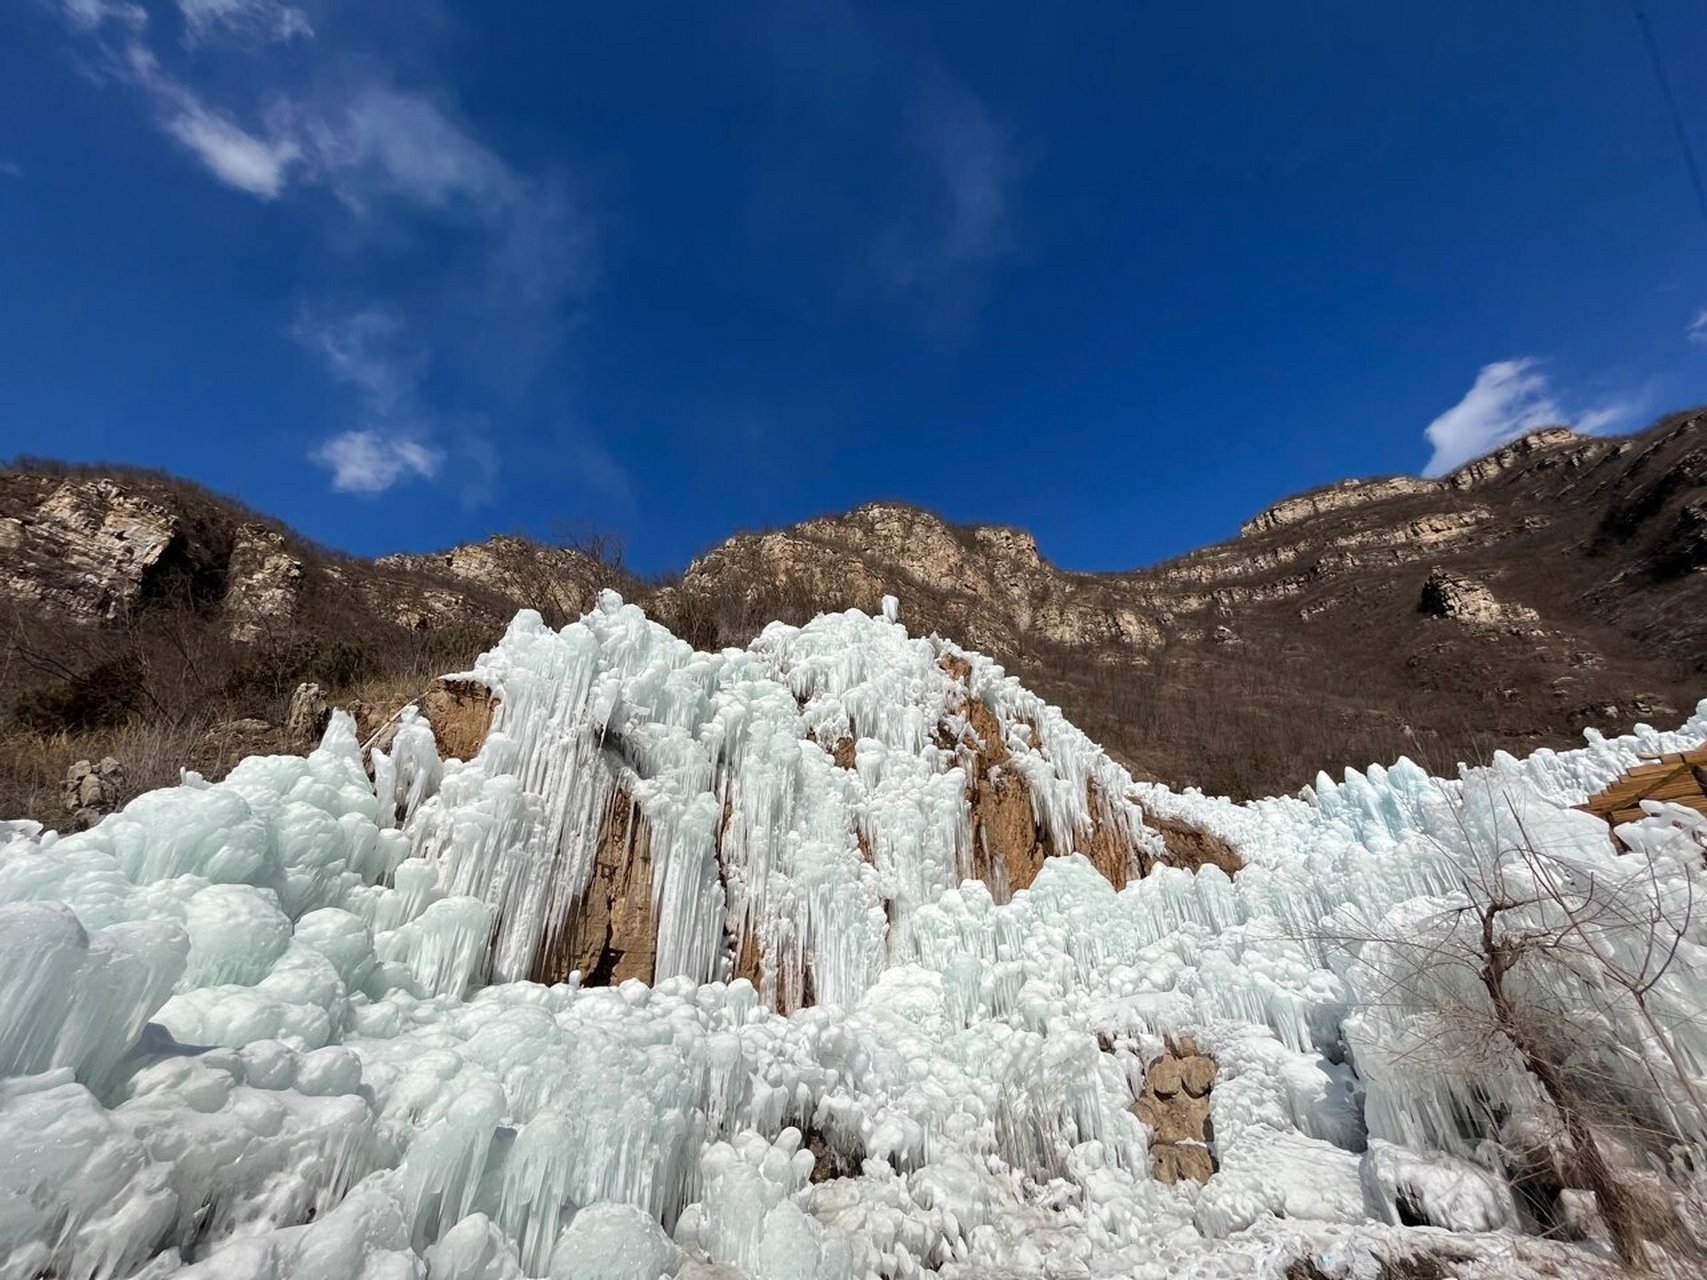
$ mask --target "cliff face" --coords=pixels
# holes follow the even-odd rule
[[[1686,414],[1626,439],[1584,438],[1560,427],[1536,432],[1437,480],[1406,477],[1346,482],[1281,501],[1246,522],[1239,537],[1146,569],[1116,574],[1073,574],[1046,563],[1027,534],[999,528],[952,528],[923,511],[878,504],[777,532],[737,536],[690,565],[670,606],[713,600],[746,603],[752,619],[787,614],[799,590],[814,608],[873,607],[884,592],[897,594],[912,625],[962,637],[994,654],[1072,713],[1129,765],[1167,778],[1247,794],[1294,786],[1316,768],[1352,758],[1418,755],[1440,770],[1493,749],[1571,742],[1588,722],[1619,728],[1692,705],[1701,688],[1707,651],[1707,415]]]
[[[586,552],[505,536],[431,555],[398,554],[367,562],[328,555],[271,523],[166,477],[27,473],[0,477],[0,582],[34,627],[90,633],[172,610],[191,610],[240,646],[279,643],[308,630],[366,646],[428,644],[449,635],[472,656],[520,606],[539,608],[555,624],[576,616],[610,583],[702,648],[744,643],[766,623],[856,606],[871,613],[892,593],[914,632],[934,630],[990,653],[1055,701],[1136,771],[1240,794],[1292,789],[1320,767],[1410,753],[1440,770],[1493,749],[1570,743],[1589,722],[1612,730],[1688,708],[1700,694],[1707,651],[1707,413],[1686,413],[1628,439],[1583,438],[1561,428],[1536,432],[1444,477],[1349,481],[1280,501],[1247,521],[1237,537],[1147,569],[1083,574],[1054,567],[1021,529],[951,525],[919,508],[881,502],[769,532],[738,534],[696,559],[676,582],[644,589]]]

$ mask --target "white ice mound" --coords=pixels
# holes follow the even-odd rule
[[[1706,830],[1672,810],[1621,830],[1633,853],[1617,856],[1601,822],[1568,808],[1641,758],[1707,739],[1707,705],[1677,733],[1640,732],[1436,780],[1405,760],[1250,806],[1141,784],[990,661],[857,612],[767,629],[748,649],[700,654],[613,596],[559,633],[526,612],[466,679],[492,691],[493,725],[472,760],[441,760],[426,720],[405,712],[394,742],[367,761],[341,713],[311,756],[248,759],[215,785],[190,776],[73,837],[0,823],[0,1277],[214,1277],[907,1277],[937,1274],[1273,1275],[1297,1250],[1384,1240],[1417,1218],[1461,1232],[1530,1231],[1495,1124],[1539,1123],[1543,1100],[1512,1057],[1446,1039],[1431,994],[1475,1005],[1462,973],[1425,971],[1391,995],[1416,941],[1458,946],[1467,895],[1525,847],[1543,848],[1566,887],[1677,909],[1699,891]],[[1662,1078],[1655,1119],[1687,1135],[1703,1063],[1700,930],[1691,919],[1674,965],[1630,1007],[1534,971],[1513,980],[1531,1006],[1578,1018],[1602,1079]],[[1140,1120],[1132,1104],[1185,1036],[1216,1065],[1200,1134]],[[1191,825],[1236,849],[1242,870],[1175,866],[1150,818]],[[1639,966],[1642,940],[1610,912],[1584,938],[1598,964]],[[1205,1185],[1152,1178],[1152,1148],[1197,1146],[1215,1170]],[[1546,895],[1528,894],[1524,927],[1554,927]]]

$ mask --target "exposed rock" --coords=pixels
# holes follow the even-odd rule
[[[95,762],[86,759],[77,761],[69,767],[62,785],[62,807],[72,818],[73,829],[82,831],[118,808],[122,801],[125,787],[125,773],[119,761],[109,756]]]
[[[475,680],[446,678],[437,680],[421,701],[421,712],[432,728],[441,757],[471,760],[478,752],[490,730],[496,703],[490,689]]]
[[[1586,444],[1585,439],[1566,426],[1552,426],[1533,431],[1497,449],[1462,466],[1445,477],[1444,484],[1460,489],[1482,484],[1531,460],[1539,454],[1561,450],[1563,446]]]
[[[1091,828],[1082,850],[1099,872],[1118,890],[1124,888],[1134,871],[1141,876],[1150,870],[1150,860],[1131,831],[1125,827],[1123,818],[1118,815],[1093,781],[1088,785],[1087,810],[1091,816]]]
[[[988,885],[996,902],[1007,902],[1015,891],[1029,887],[1046,858],[1055,852],[1047,835],[1038,825],[1028,782],[1019,770],[1006,767],[1012,758],[996,716],[980,699],[968,691],[965,706],[973,741],[962,744],[967,753],[967,787],[973,855],[973,875]],[[966,663],[951,656],[943,660],[944,669],[955,675]]]
[[[288,628],[298,606],[304,583],[304,564],[287,550],[283,534],[265,525],[250,523],[238,528],[228,567],[224,607],[232,638],[245,643]]]
[[[1331,512],[1378,502],[1395,497],[1430,492],[1438,488],[1438,482],[1407,476],[1398,476],[1372,480],[1348,480],[1278,502],[1259,513],[1241,526],[1241,534],[1246,536],[1262,533],[1315,518]]]
[[[1029,887],[1047,858],[1073,850],[1059,848],[1037,819],[1031,789],[1023,773],[1012,765],[1012,754],[995,714],[968,689],[965,698],[965,713],[972,739],[959,743],[968,780],[967,788],[974,877],[985,882],[997,902],[1007,902],[1015,891]],[[1090,829],[1075,834],[1083,852],[1116,889],[1124,887],[1133,871],[1144,872],[1145,860],[1133,833],[1125,827],[1092,785],[1087,794]],[[949,653],[939,660],[939,667],[966,686],[971,668],[964,658]],[[1035,736],[1035,726],[1024,725]]]
[[[308,749],[317,744],[324,733],[331,715],[332,708],[319,684],[310,681],[298,685],[289,702],[285,723],[285,737],[295,749]]]
[[[594,868],[587,890],[557,931],[544,942],[533,967],[532,980],[548,984],[565,981],[572,971],[580,971],[587,986],[615,985],[634,977],[650,984],[654,974],[657,926],[652,911],[651,834],[649,825],[629,796],[615,788],[598,831]]]
[[[814,1163],[810,1181],[814,1185],[844,1177],[852,1177],[860,1175],[863,1158],[834,1146],[816,1126],[810,1125],[806,1127],[804,1147],[812,1154]]]
[[[1048,563],[1029,534],[1002,526],[958,526],[898,503],[879,503],[767,533],[736,535],[698,558],[678,583],[641,590],[638,600],[700,649],[746,642],[766,624],[852,606],[876,613],[885,594],[899,596],[912,633],[940,632],[987,652],[1065,711],[1135,773],[1241,796],[1290,789],[1320,768],[1414,752],[1419,742],[1441,760],[1482,747],[1567,746],[1581,737],[1573,707],[1620,707],[1610,732],[1629,726],[1632,686],[1684,707],[1696,700],[1707,635],[1707,414],[1684,413],[1626,441],[1537,432],[1436,481],[1407,477],[1348,482],[1276,504],[1247,523],[1240,537],[1130,572],[1074,573]],[[363,561],[324,555],[194,485],[140,473],[82,478],[26,469],[0,475],[0,601],[10,602],[21,645],[57,653],[65,618],[161,624],[160,642],[186,634],[181,612],[223,610],[239,635],[257,637],[292,607],[330,643],[367,644],[384,657],[444,650],[453,666],[496,638],[521,604],[561,621],[622,575],[581,552],[502,537],[440,553]],[[1504,623],[1437,627],[1417,612],[1419,561],[1498,588]],[[41,668],[13,662],[0,705],[44,687]],[[1552,682],[1567,671],[1577,683],[1558,695]],[[1571,655],[1598,654],[1591,672]]]
[[[113,620],[127,615],[143,598],[147,576],[163,559],[178,533],[178,520],[165,505],[134,494],[109,479],[70,479],[58,484],[33,510],[0,519],[0,586],[12,601],[33,601],[60,609],[72,618]]]
[[[1418,605],[1419,611],[1436,617],[1451,618],[1464,622],[1494,626],[1533,622],[1537,615],[1525,606],[1500,601],[1487,586],[1473,578],[1435,568],[1424,583]]]
[[[441,573],[465,582],[476,583],[521,607],[535,608],[553,622],[578,616],[590,607],[602,587],[609,585],[609,568],[587,553],[572,548],[552,546],[502,534],[479,543],[463,544],[443,552],[423,554],[400,553],[382,557],[375,563],[388,568]],[[423,617],[415,620],[418,625],[428,620]]]
[[[1169,865],[1195,872],[1206,866],[1216,866],[1230,876],[1244,868],[1244,861],[1225,840],[1199,826],[1183,820],[1146,813],[1144,819],[1145,825],[1159,834],[1166,849],[1166,860]]]
[[[1141,1095],[1131,1106],[1132,1113],[1152,1129],[1151,1149],[1153,1174],[1158,1180],[1171,1184],[1185,1178],[1205,1182],[1217,1168],[1210,1144],[1213,1140],[1210,1100],[1217,1069],[1213,1058],[1198,1051],[1190,1039],[1166,1046],[1163,1055],[1151,1064]]]

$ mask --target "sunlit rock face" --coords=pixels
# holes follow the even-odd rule
[[[215,785],[191,775],[70,837],[0,824],[0,1189],[0,1276],[448,1276],[909,1277],[930,1274],[1276,1275],[1300,1250],[1359,1259],[1412,1246],[1406,1214],[1461,1232],[1453,1247],[1508,1262],[1528,1222],[1483,1122],[1536,1118],[1536,1095],[1509,1063],[1418,1054],[1428,1011],[1392,998],[1381,959],[1439,928],[1464,880],[1518,828],[1598,884],[1701,891],[1699,831],[1663,812],[1620,826],[1621,856],[1601,820],[1571,808],[1646,754],[1687,749],[1707,738],[1707,706],[1676,733],[1650,730],[1438,780],[1407,761],[1319,780],[1302,796],[1239,804],[1135,781],[1063,717],[985,657],[907,630],[905,605],[767,628],[749,647],[702,653],[609,594],[562,630],[524,612],[473,669],[450,680],[471,717],[453,752],[428,714],[406,709],[387,744],[365,753],[343,712],[308,756],[252,757]],[[1699,984],[1680,974],[1646,996],[1690,1062],[1704,1060]],[[1594,1034],[1640,1046],[1645,1024],[1612,1010]]]
[[[0,557],[6,593],[14,600],[33,600],[85,619],[119,618],[141,602],[148,576],[158,566],[179,533],[177,518],[165,505],[131,493],[113,481],[101,479],[67,479],[50,487],[30,510],[0,521]]]

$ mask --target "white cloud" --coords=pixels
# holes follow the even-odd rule
[[[435,416],[418,402],[416,392],[430,365],[430,351],[396,312],[377,304],[331,315],[304,310],[290,334],[320,358],[334,379],[356,390],[367,426],[347,431],[321,444],[309,454],[310,460],[331,470],[334,491],[369,495],[379,493],[406,479],[434,479],[446,457],[442,449],[429,443]],[[475,458],[475,470],[484,464]]]
[[[294,126],[310,159],[303,176],[321,182],[360,219],[393,205],[479,228],[487,238],[485,291],[498,306],[547,307],[590,290],[595,273],[594,227],[563,182],[519,172],[427,96],[369,82],[336,101],[294,104]]]
[[[442,451],[404,434],[393,434],[374,429],[346,431],[326,441],[310,455],[312,460],[332,471],[332,486],[336,491],[368,495],[381,493],[398,483],[413,478],[430,479],[437,474],[444,458]]]
[[[217,179],[229,186],[267,200],[276,198],[285,186],[288,168],[300,155],[299,147],[287,140],[264,140],[247,132],[228,119],[193,102],[166,117],[163,128],[197,157]]]
[[[267,201],[276,198],[285,187],[289,169],[301,157],[301,149],[288,137],[263,138],[242,128],[223,113],[211,107],[186,86],[165,72],[150,50],[139,40],[131,39],[111,60],[111,70],[150,97],[161,128],[194,155],[216,178],[227,185]]]
[[[1690,343],[1701,346],[1707,346],[1707,308],[1703,308],[1697,312],[1696,316],[1686,330],[1686,337]]]
[[[1466,396],[1426,427],[1425,435],[1434,450],[1423,474],[1438,476],[1515,438],[1546,426],[1573,423],[1577,430],[1589,433],[1602,431],[1625,422],[1638,409],[1634,401],[1619,401],[1581,408],[1572,415],[1557,400],[1539,360],[1528,356],[1483,365]]]
[[[431,353],[415,340],[398,314],[381,306],[369,306],[345,314],[328,316],[305,311],[292,329],[292,336],[319,355],[335,378],[359,390],[372,414],[389,414],[414,391],[427,371]]]
[[[313,38],[315,32],[304,10],[273,0],[176,0],[191,41],[203,41],[217,34],[242,40],[266,42]]]
[[[590,291],[595,265],[594,226],[563,175],[516,167],[462,120],[445,94],[395,84],[379,62],[353,57],[315,59],[315,67],[264,46],[316,38],[304,10],[281,0],[174,0],[190,52],[163,43],[144,8],[124,0],[49,0],[88,50],[95,77],[136,93],[160,130],[221,184],[267,202],[293,194],[303,204],[318,196],[334,261],[352,263],[374,252],[393,262],[427,242],[436,246],[434,260],[413,259],[409,326],[383,301],[343,313],[304,312],[291,334],[318,354],[332,377],[352,388],[361,408],[357,427],[319,445],[309,456],[331,470],[334,489],[373,494],[407,478],[432,478],[446,455],[431,439],[446,439],[488,490],[496,470],[483,447],[459,447],[455,425],[421,402],[419,387],[433,356],[429,335],[455,367],[514,397],[555,337],[563,304]],[[244,57],[241,76],[209,66],[215,57]],[[430,224],[431,238],[412,234]]]
[[[13,178],[22,178],[25,170],[15,162],[0,160],[0,175]]]
[[[279,73],[271,62],[253,61],[260,87],[249,91],[250,126],[229,106],[208,101],[185,78],[165,69],[149,38],[148,14],[139,6],[116,0],[50,0],[99,51],[102,74],[138,89],[149,99],[158,125],[222,183],[268,201],[294,186],[325,188],[359,220],[391,207],[451,221],[486,237],[486,289],[497,305],[549,306],[590,289],[593,272],[593,225],[561,180],[522,173],[460,123],[429,94],[398,89],[371,73],[350,83],[322,82],[314,89],[270,83]],[[192,43],[214,33],[273,39],[309,38],[313,31],[302,11],[279,0],[176,0]]]

